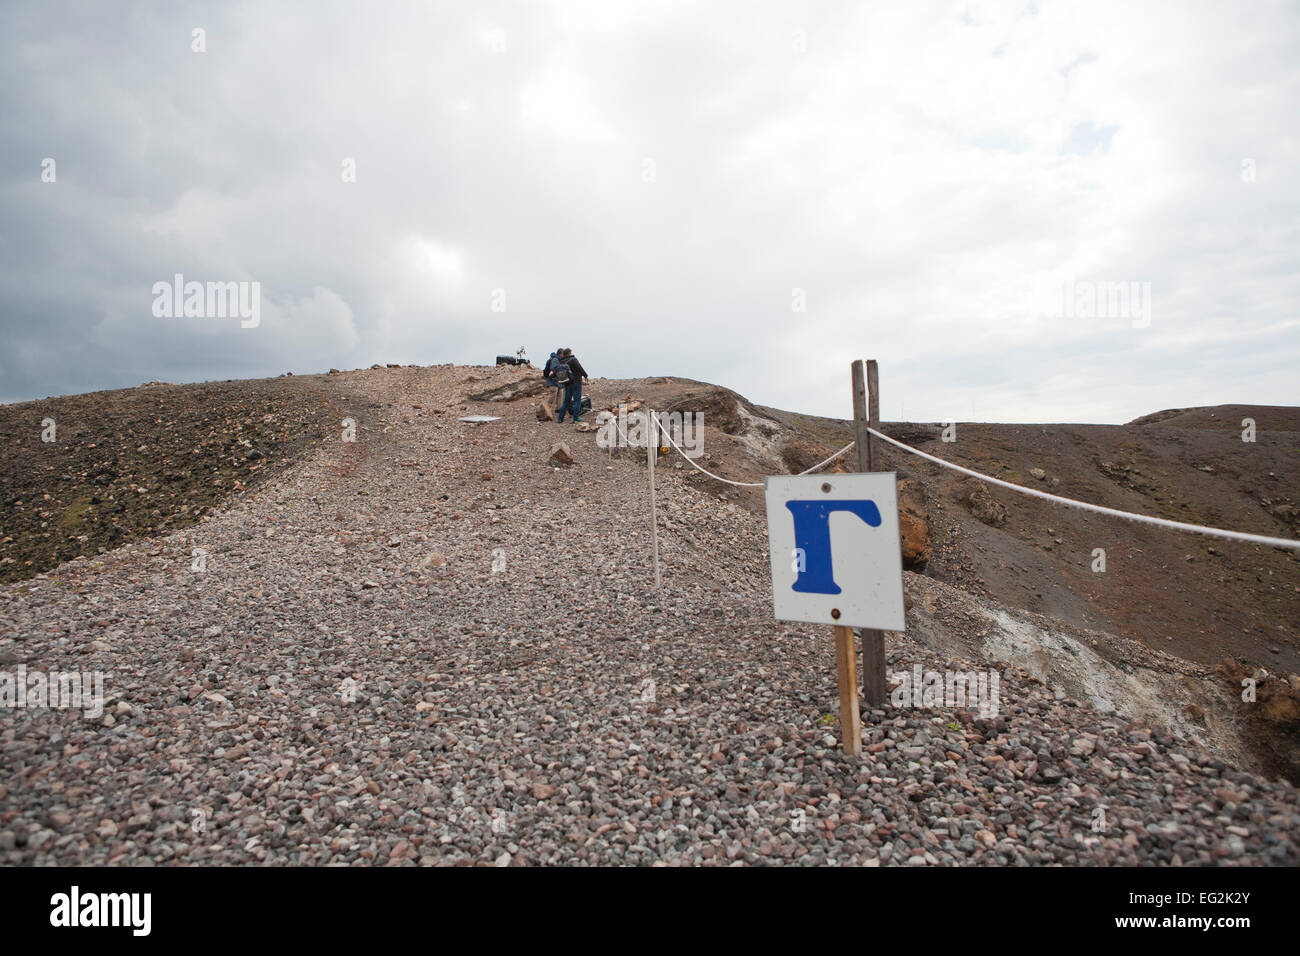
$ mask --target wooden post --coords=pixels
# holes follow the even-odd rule
[[[879,431],[879,391],[877,362],[873,360],[866,361],[865,376],[863,360],[855,360],[851,365],[853,386],[855,450],[860,473],[879,470],[884,461],[878,461],[868,426]],[[869,707],[883,707],[886,699],[885,652],[883,633],[879,630],[861,629],[863,653],[863,697]]]
[[[650,514],[652,537],[652,547],[654,578],[654,584],[657,591],[661,586],[661,579],[658,552],[657,529],[657,513],[655,493],[654,473],[658,442],[655,415],[648,407],[644,410],[647,418],[646,440],[647,444],[650,505]]]
[[[866,362],[868,407],[868,423],[870,428],[880,431],[878,364],[874,359]],[[883,460],[877,460],[882,457],[877,455],[874,440],[868,432],[867,449],[867,471],[874,471],[883,470]]]
[[[856,648],[853,628],[845,626],[834,626],[840,709],[839,713],[843,753],[856,756],[861,753],[861,719],[857,693]]]
[[[872,440],[868,430],[868,402],[864,364],[861,360],[855,360],[851,366],[853,389],[854,433],[855,449],[859,472],[870,472],[872,468]]]

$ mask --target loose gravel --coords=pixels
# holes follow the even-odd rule
[[[535,419],[531,402],[466,402],[527,372],[449,367],[352,372],[318,379],[341,410],[357,409],[357,442],[329,441],[261,489],[238,498],[192,528],[71,563],[0,591],[0,667],[104,672],[107,701],[99,719],[55,708],[0,710],[0,862],[8,864],[346,864],[413,865],[604,864],[1096,865],[1296,864],[1300,815],[1294,786],[1250,776],[1136,721],[1061,698],[1017,668],[1001,669],[1001,711],[990,718],[955,706],[866,712],[863,756],[840,753],[831,629],[773,622],[763,519],[696,489],[670,466],[657,473],[664,590],[650,586],[646,474],[636,456],[605,456],[588,433]],[[890,662],[895,669],[987,670],[985,662],[949,660],[891,635]],[[566,440],[577,464],[560,470],[547,464],[552,443]],[[474,426],[456,418],[486,411],[502,420]]]

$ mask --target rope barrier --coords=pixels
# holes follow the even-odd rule
[[[668,431],[660,426],[661,433],[686,461],[701,472],[714,479],[737,487],[763,487],[763,482],[753,483],[732,481],[713,474],[697,464],[673,441]],[[821,468],[842,455],[852,448],[854,443],[850,442],[849,444],[821,462],[795,476],[802,476],[807,475]]]
[[[1119,510],[1048,493],[989,476],[934,456],[899,441],[873,428],[867,428],[870,434],[911,454],[985,482],[1027,495],[1087,511],[1187,532],[1296,550],[1300,550],[1300,540],[1287,539],[1198,525]],[[688,463],[710,478],[736,487],[763,487],[763,482],[738,482],[715,475],[697,464],[685,453],[661,425],[660,432]],[[853,448],[855,443],[851,442],[830,457],[799,474],[807,475],[823,467]]]
[[[867,429],[872,435],[909,453],[943,466],[989,483],[1031,496],[1092,512],[1184,531],[1296,550],[1300,550],[1300,541],[1215,528],[1133,513],[1097,505],[1044,492],[982,474],[973,470],[944,460],[914,448],[892,438],[872,428]]]
[[[680,449],[668,434],[664,431],[664,436],[689,464],[707,476],[715,480],[737,487],[763,487],[763,483],[738,482],[715,475],[705,469],[696,463]]]
[[[660,424],[658,429],[678,451],[687,462],[709,477],[727,484],[740,487],[762,487],[763,483],[755,483],[737,482],[715,475],[698,465],[678,447],[666,430]],[[615,416],[613,420],[628,447],[635,447]],[[842,454],[847,448],[836,454]]]

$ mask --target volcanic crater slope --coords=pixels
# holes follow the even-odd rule
[[[598,450],[591,434],[535,418],[535,369],[439,366],[382,368],[244,384],[250,405],[234,416],[219,387],[157,386],[134,397],[164,431],[203,409],[204,428],[217,430],[220,499],[191,503],[183,526],[141,522],[101,554],[88,532],[79,556],[0,587],[0,659],[5,669],[102,671],[107,699],[102,714],[38,707],[0,711],[0,863],[476,864],[1296,864],[1300,814],[1294,785],[1263,772],[1241,748],[1235,691],[1195,660],[1197,645],[1165,640],[1163,613],[1193,599],[1198,574],[1255,571],[1254,594],[1293,610],[1294,565],[1286,555],[1197,551],[1095,526],[1031,522],[1009,497],[999,528],[975,518],[943,474],[908,465],[933,545],[922,574],[907,572],[908,632],[888,638],[890,669],[997,673],[1000,709],[988,717],[961,706],[890,706],[864,714],[864,755],[846,758],[837,745],[835,668],[828,629],[772,621],[764,523],[753,490],[718,485],[673,458],[657,475],[664,589],[650,586],[644,453]],[[657,378],[590,383],[597,409],[626,397],[666,409],[675,401],[708,402],[701,465],[739,481],[778,472],[842,441],[845,424],[766,410],[706,383]],[[1031,444],[1111,440],[1076,426],[970,426],[957,446],[925,446],[1005,473],[1042,467],[1066,494],[1176,498],[1174,463],[1145,448],[1101,459],[1151,472],[1151,494],[1069,471]],[[24,510],[91,467],[65,465],[92,451],[158,495],[178,488],[137,470],[141,427],[96,433],[92,417],[58,438],[97,446],[62,451],[31,440],[45,409],[6,408],[6,447],[46,482],[21,488]],[[1149,623],[1104,593],[1128,573],[1069,577],[1097,539],[1109,542],[1122,568],[1130,546],[1178,564],[1152,591]],[[1285,504],[1292,453],[1265,443],[1277,483],[1236,463],[1234,481]],[[235,470],[242,437],[279,464],[260,485]],[[1257,638],[1217,649],[1255,664],[1264,612],[1245,611],[1239,633]],[[5,524],[12,555],[31,555],[39,521]],[[255,416],[287,416],[298,408],[285,432],[249,438]],[[1182,680],[1203,712],[1203,725],[1168,702]],[[1044,597],[1002,600],[996,569]],[[1220,516],[1268,532],[1259,504]],[[563,440],[575,463],[553,468],[551,446]],[[1205,478],[1205,451],[1174,440]],[[927,426],[889,426],[888,431],[926,442]],[[1127,429],[1196,428],[1175,417]],[[477,426],[456,419],[477,412],[501,417]],[[342,441],[341,419],[354,419],[357,441]],[[90,412],[113,395],[79,397]]]

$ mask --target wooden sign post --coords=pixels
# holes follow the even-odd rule
[[[654,578],[654,585],[657,591],[661,588],[661,578],[658,549],[657,526],[657,510],[655,494],[655,460],[658,446],[657,425],[657,417],[647,405],[645,412],[647,423],[646,435],[650,506],[650,520],[652,536],[652,547]]]
[[[861,717],[858,698],[858,686],[856,670],[856,645],[853,627],[834,625],[839,697],[839,713],[843,753],[858,756],[861,751]]]
[[[769,558],[772,574],[775,618],[833,626],[835,641],[842,746],[846,754],[857,755],[861,749],[861,723],[854,628],[903,629],[905,618],[895,474],[885,473],[768,476],[764,482],[768,521]]]
[[[879,470],[883,463],[874,457],[869,427],[878,426],[879,414],[876,363],[852,363],[855,437],[860,472],[848,474],[769,476],[764,479],[774,610],[776,619],[832,625],[835,639],[842,749],[848,755],[859,755],[862,748],[855,629],[861,629],[864,658],[864,695],[871,707],[885,705],[884,630],[903,631],[906,619],[897,497],[897,475]]]
[[[878,461],[868,426],[879,431],[879,398],[878,369],[876,360],[866,361],[865,376],[863,360],[855,360],[851,366],[853,387],[854,431],[855,448],[859,472],[871,472],[881,470],[882,461]],[[885,651],[883,631],[862,628],[863,665],[862,674],[864,699],[870,707],[883,707],[886,701]]]

